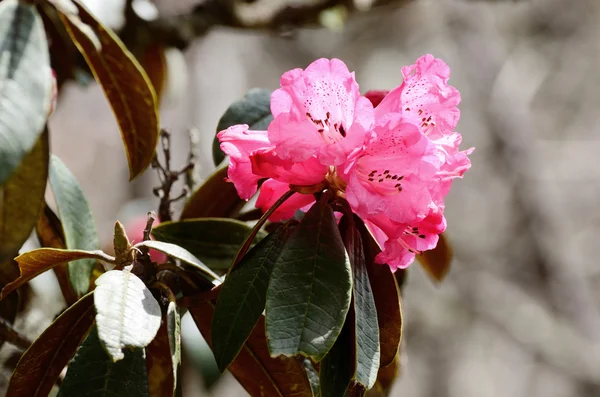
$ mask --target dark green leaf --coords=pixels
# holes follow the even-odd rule
[[[354,345],[352,349],[354,353],[354,373],[352,379],[368,389],[372,387],[376,380],[380,359],[379,332],[375,302],[367,271],[363,246],[360,234],[353,222],[348,222],[345,232],[345,243],[353,271],[353,311],[351,332]],[[341,222],[339,227],[343,230]]]
[[[42,248],[27,252],[15,258],[19,266],[20,272],[20,277],[4,287],[0,295],[1,300],[11,292],[23,285],[38,275],[60,264],[76,260],[87,258],[92,258],[110,263],[114,263],[114,258],[101,251],[60,250],[61,249]]]
[[[295,357],[271,357],[267,347],[264,318],[262,315],[239,354],[228,369],[251,396],[278,397],[312,397],[312,392],[303,363]],[[211,326],[214,310],[214,302],[208,301],[189,309],[196,324],[207,342],[211,345]]]
[[[311,208],[290,237],[275,265],[268,288],[266,307],[266,327],[271,355],[293,355],[300,354],[311,357],[317,361],[321,360],[333,345],[342,328],[350,305],[352,281],[349,259],[339,232],[333,212],[329,205],[320,201]]]
[[[152,229],[152,234],[157,240],[179,245],[187,250],[212,269],[228,269],[241,246],[252,229],[247,223],[225,218],[201,218],[199,219],[188,219],[177,222],[164,222]],[[266,235],[260,231],[254,241],[254,245]]]
[[[148,240],[149,241],[143,241],[135,245],[134,248],[146,247],[157,250],[182,261],[197,268],[209,281],[220,280],[220,277],[211,270],[197,258],[185,249],[177,245],[165,242]]]
[[[444,234],[440,234],[437,246],[432,250],[424,251],[421,255],[417,255],[417,259],[422,266],[433,281],[437,282],[441,282],[449,272],[453,254],[452,253],[452,249]]]
[[[75,3],[79,12],[79,19],[59,9],[60,16],[69,34],[86,60],[96,79],[103,89],[118,122],[125,147],[130,171],[130,179],[134,178],[143,172],[150,164],[154,156],[159,132],[159,122],[157,98],[151,83],[143,69],[117,36],[109,29],[105,27],[79,3]],[[86,31],[85,27],[91,27],[93,32]]]
[[[402,334],[402,318],[400,292],[393,273],[387,265],[374,263],[375,257],[381,250],[362,222],[355,218],[362,238],[368,272],[377,311],[377,317],[379,329],[380,349],[381,353],[380,362],[380,366],[384,367],[392,363],[397,354],[401,342]]]
[[[270,90],[254,88],[248,91],[245,97],[235,102],[228,108],[219,121],[217,127],[217,133],[234,125],[241,124],[247,124],[253,130],[266,130],[269,124],[273,119],[270,108],[270,100],[271,92]],[[213,160],[216,167],[225,159],[225,154],[221,151],[218,139],[215,137],[213,141]]]
[[[107,352],[115,362],[124,358],[123,350],[130,347],[139,348],[144,348],[154,339],[161,323],[161,310],[158,303],[142,280],[129,271],[111,270],[101,275],[95,282],[96,286],[94,293],[94,304],[97,312],[96,321],[99,337]]]
[[[70,249],[93,251],[99,249],[99,244],[93,217],[87,201],[81,188],[72,173],[58,157],[51,155],[49,181],[54,195],[62,225],[65,238],[66,247]],[[84,259],[77,263],[71,261],[68,266],[69,279],[75,293],[80,296],[86,293],[89,289],[90,279],[95,263],[95,259]]]
[[[42,208],[48,170],[49,149],[48,144],[48,134],[46,130],[41,136],[31,152],[27,153],[23,161],[12,176],[0,188],[0,263],[5,263],[9,260],[14,258],[23,244],[30,235],[35,225]]]
[[[334,345],[325,357],[320,364],[320,371],[319,382],[322,397],[344,397],[351,382],[353,371],[352,342],[351,327],[348,322],[340,334]]]
[[[14,371],[6,392],[6,397],[47,397],[63,369],[76,352],[77,348],[90,328],[94,320],[93,292],[82,298],[66,310],[40,335],[23,355]]]
[[[148,383],[143,349],[126,350],[124,359],[114,363],[105,351],[99,339],[96,327],[94,327],[78,350],[68,368],[66,376],[58,393],[58,397],[106,397],[111,396],[148,397]]]
[[[44,128],[51,104],[52,80],[47,41],[42,21],[34,5],[15,0],[5,0],[0,3],[0,74],[0,124],[0,186],[4,184],[22,162],[25,156],[31,152]]]
[[[220,370],[224,372],[237,355],[264,311],[266,300],[267,288],[273,267],[280,254],[287,239],[293,229],[287,225],[282,227],[264,239],[250,251],[246,255],[239,264],[227,277],[218,296],[212,327],[213,343],[213,348],[217,364]]]
[[[231,217],[237,214],[246,202],[240,198],[233,184],[226,181],[227,175],[227,164],[224,164],[216,170],[192,195],[187,201],[180,217],[180,220],[194,218],[217,217]]]

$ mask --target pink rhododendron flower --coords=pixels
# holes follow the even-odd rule
[[[266,212],[290,187],[304,194],[295,194],[276,210],[269,219],[276,221],[291,218],[298,209],[305,211],[315,202],[312,193],[326,189],[333,190],[338,196],[346,199],[352,211],[362,218],[382,249],[376,261],[387,264],[394,270],[409,266],[420,252],[436,247],[439,234],[445,230],[444,201],[454,179],[462,176],[470,166],[469,155],[473,149],[460,152],[461,135],[454,131],[460,115],[457,105],[460,101],[459,91],[448,85],[449,69],[444,62],[426,54],[413,65],[402,68],[403,84],[391,91],[371,91],[362,97],[354,77],[341,60],[318,59],[305,69],[295,69],[284,74],[281,79],[281,88],[272,93],[271,110],[275,118],[266,131],[249,131],[246,125],[234,126],[218,134],[222,150],[230,156],[229,176],[242,198],[248,199],[255,194],[259,180],[263,180],[256,206]]]

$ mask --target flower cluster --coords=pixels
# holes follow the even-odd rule
[[[330,189],[346,199],[354,213],[361,217],[383,250],[376,259],[380,263],[387,263],[393,270],[409,266],[419,252],[435,248],[439,234],[445,230],[444,201],[454,178],[461,177],[470,166],[469,155],[473,149],[460,152],[461,135],[454,131],[460,116],[457,106],[460,101],[460,93],[447,83],[451,71],[444,62],[426,54],[413,65],[402,68],[403,83],[390,92],[370,92],[362,96],[354,76],[340,59],[319,59],[306,68],[287,71],[281,78],[281,87],[271,95],[271,109],[274,119],[265,131],[252,131],[245,125],[236,125],[218,133],[222,151],[230,156],[228,175],[242,198],[248,199],[256,193],[259,181],[264,179],[256,205],[265,212],[291,187],[309,193],[322,189]],[[315,200],[311,194],[295,194],[273,213],[271,220],[291,218],[297,209],[307,210]]]

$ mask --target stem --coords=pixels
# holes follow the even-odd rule
[[[24,350],[28,349],[32,343],[24,336],[12,327],[12,325],[6,320],[0,317],[0,336],[6,341]]]
[[[288,199],[297,192],[290,190],[281,196],[274,204],[271,208],[269,208],[259,220],[252,230],[237,254],[231,266],[228,271],[228,276],[233,269],[241,260],[247,252],[250,246],[256,235],[260,229],[276,209],[278,208]]]

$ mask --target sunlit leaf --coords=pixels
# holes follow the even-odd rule
[[[62,225],[65,239],[66,247],[70,249],[85,250],[91,251],[99,249],[99,244],[93,217],[87,201],[81,188],[72,173],[58,157],[52,155],[50,162],[49,182],[54,195]],[[78,295],[83,295],[89,290],[90,278],[95,263],[95,259],[84,259],[77,263],[71,262],[68,266],[69,279],[74,291]]]
[[[40,335],[23,355],[14,371],[6,392],[6,397],[47,397],[49,393],[63,369],[75,353],[79,345],[92,325],[94,318],[93,296],[91,292],[66,310]]]
[[[285,245],[273,269],[267,293],[266,312],[266,327],[271,355],[293,355],[300,354],[311,357],[316,361],[321,360],[333,345],[342,328],[350,305],[352,281],[349,259],[340,235],[332,209],[327,203],[317,202],[306,214]]]
[[[11,292],[18,288],[40,274],[60,264],[76,260],[87,258],[92,258],[110,263],[114,262],[114,258],[101,251],[90,251],[66,250],[47,248],[42,248],[27,252],[15,258],[19,266],[20,272],[20,277],[4,287],[0,295],[0,299],[2,299]]]
[[[4,184],[15,171],[26,155],[31,152],[44,128],[50,108],[52,84],[48,45],[42,21],[34,5],[15,0],[4,0],[0,4],[0,186]]]
[[[250,395],[254,396],[275,397],[312,397],[312,390],[302,361],[297,359],[283,356],[274,358],[270,356],[265,338],[265,330],[264,317],[261,316],[256,326],[239,354],[229,367],[229,370]],[[190,308],[190,313],[207,342],[211,345],[211,326],[214,310],[214,302],[205,302],[196,307]]]
[[[146,358],[148,377],[149,397],[161,397],[174,396],[177,384],[177,378],[178,372],[181,362],[181,329],[179,312],[174,302],[170,302],[167,311],[167,315],[163,318],[158,332],[156,336],[146,348]]]
[[[377,317],[379,328],[380,347],[381,353],[380,362],[381,368],[392,363],[398,351],[401,342],[402,334],[402,322],[401,301],[400,292],[393,273],[387,265],[374,263],[375,256],[381,251],[379,247],[373,238],[361,222],[357,218],[356,223],[361,233],[365,254],[367,269],[377,310]]]
[[[113,361],[118,361],[124,358],[123,349],[130,347],[143,348],[151,342],[157,333],[161,323],[161,310],[158,303],[144,283],[136,276],[128,271],[111,270],[105,273],[98,278],[95,283],[94,303],[97,312],[96,321],[100,340]]]
[[[267,288],[273,267],[293,229],[289,226],[284,226],[264,239],[244,256],[242,260],[227,277],[218,296],[212,327],[213,343],[213,348],[217,364],[221,372],[225,371],[230,363],[235,359],[252,330],[264,311],[266,300]]]
[[[145,247],[151,248],[164,253],[195,267],[197,269],[210,281],[216,280],[220,280],[220,277],[211,270],[197,258],[185,249],[177,245],[165,242],[148,240],[149,241],[143,241],[135,245],[134,248]]]
[[[157,240],[178,245],[186,249],[209,267],[215,269],[227,269],[235,258],[241,246],[252,229],[247,223],[225,218],[198,218],[175,222],[164,222],[152,229],[152,234]],[[267,234],[259,232],[254,240],[254,245]]]
[[[181,214],[180,219],[200,218],[211,217],[233,217],[244,206],[245,201],[240,198],[233,184],[226,181],[227,175],[227,165],[223,164],[197,189],[187,201]]]
[[[270,108],[270,100],[271,92],[270,90],[254,88],[248,91],[245,97],[233,103],[222,116],[219,121],[217,127],[217,133],[231,126],[238,124],[247,124],[253,130],[266,130],[269,124],[273,119]],[[219,140],[215,137],[213,141],[213,159],[215,166],[221,164],[225,158],[225,154],[221,151]]]
[[[48,248],[52,248],[65,249],[66,247],[62,224],[56,214],[44,203],[43,211],[38,219],[36,227],[36,234],[41,247]],[[68,264],[61,264],[54,267],[53,270],[58,281],[67,305],[71,305],[77,300],[77,296],[74,292],[69,281],[68,270]]]
[[[82,27],[79,23],[68,14],[60,14],[69,34],[85,58],[96,79],[102,87],[115,115],[120,128],[128,159],[131,179],[135,178],[149,166],[154,156],[159,132],[159,121],[157,106],[157,98],[151,83],[143,69],[115,34],[95,19],[84,7],[77,3],[80,20],[90,27],[100,40],[100,47],[98,48],[89,34]]]
[[[27,153],[23,161],[11,177],[0,188],[0,263],[4,263],[15,256],[35,226],[36,222],[42,208],[48,170],[49,149],[48,144],[48,134],[46,130],[40,137],[31,152]]]
[[[96,326],[95,326],[83,342],[69,366],[64,380],[58,393],[58,397],[92,397],[107,396],[148,397],[148,383],[143,349],[125,350],[123,359],[115,363],[105,351],[99,339]]]
[[[434,282],[442,282],[449,271],[453,255],[451,247],[444,235],[445,234],[440,234],[437,246],[432,250],[424,251],[421,255],[417,255],[417,259],[422,266]]]

